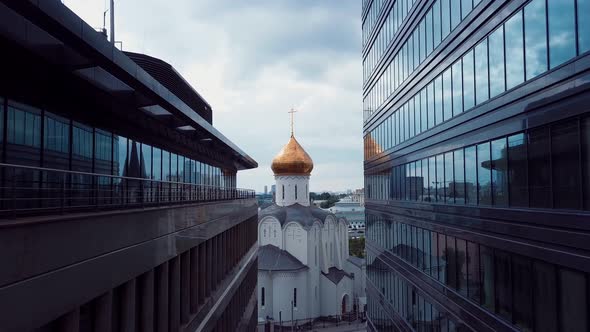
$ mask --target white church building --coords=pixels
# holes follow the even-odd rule
[[[277,324],[280,319],[288,324],[292,320],[308,320],[320,317],[341,315],[358,308],[358,297],[364,297],[363,275],[364,264],[359,263],[360,258],[349,258],[348,224],[345,218],[337,218],[333,213],[309,205],[309,179],[314,165],[311,159],[292,134],[290,140],[274,159],[271,166],[276,180],[275,203],[259,212],[258,237],[259,241],[258,264],[258,314],[260,322],[272,319]]]

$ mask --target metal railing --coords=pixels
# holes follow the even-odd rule
[[[164,205],[255,198],[255,191],[247,189],[227,188],[198,184],[111,175],[0,163],[0,218],[12,218],[22,215],[28,215],[44,213],[62,213],[70,211],[121,209]]]

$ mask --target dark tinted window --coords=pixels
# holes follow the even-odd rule
[[[537,331],[544,332],[552,332],[557,331],[557,306],[558,302],[556,290],[556,286],[557,284],[555,267],[551,264],[543,263],[545,262],[535,261],[533,265],[533,289],[535,301],[534,304],[535,327]]]
[[[162,178],[162,154],[160,149],[154,147],[152,150],[152,160],[153,158],[152,165],[152,175],[155,180],[161,180]],[[198,174],[200,177],[200,169],[197,169]]]
[[[505,23],[506,53],[506,79],[507,89],[510,89],[524,81],[524,52],[523,29],[522,11],[520,11],[516,14]]]
[[[430,184],[429,175],[429,171],[428,158],[422,160],[422,165],[423,173],[422,171],[423,181],[423,193],[422,200],[425,201],[430,201],[429,184]]]
[[[465,199],[467,204],[477,204],[477,170],[476,147],[474,146],[465,148],[465,190],[466,195]]]
[[[507,138],[503,138],[491,142],[492,156],[491,166],[492,172],[492,186],[493,204],[499,206],[504,206],[508,204],[508,181],[507,166],[508,168],[507,159]]]
[[[532,263],[530,259],[519,255],[512,255],[512,268],[514,296],[514,312],[513,312],[515,324],[522,328],[522,329],[531,331],[533,326],[532,315],[533,306],[532,285],[531,281],[533,276],[532,273]]]
[[[434,99],[435,101],[434,94],[434,81],[431,81],[427,87],[428,112],[428,128],[430,128],[434,127],[435,123],[435,104]]]
[[[437,125],[443,122],[443,93],[444,89],[443,84],[443,75],[439,75],[434,81],[434,90],[435,98],[434,96],[435,108],[435,124]],[[450,72],[451,71],[447,70],[449,77],[450,79]]]
[[[447,254],[446,239],[444,234],[439,233],[437,237],[437,251],[436,253],[438,257],[437,272],[438,270],[438,280],[442,283],[448,284],[446,280],[447,259],[446,254]]]
[[[491,204],[491,183],[490,150],[490,143],[488,142],[486,143],[482,143],[477,146],[477,159],[478,189],[478,200],[479,204],[483,204],[487,205]]]
[[[526,78],[529,79],[534,77],[547,70],[547,46],[546,23],[545,14],[546,16],[545,4],[545,0],[532,0],[524,9],[525,38],[526,70]]]
[[[481,292],[481,302],[483,306],[492,311],[494,311],[495,306],[494,291],[494,260],[493,249],[480,245],[480,264],[481,283],[482,287]]]
[[[476,95],[476,104],[479,104],[485,101],[489,98],[489,94],[488,61],[488,52],[487,39],[485,39],[475,47],[475,73]]]
[[[510,206],[528,206],[528,182],[526,140],[526,134],[522,133],[508,137],[508,144],[509,148],[508,153],[509,177],[510,195]]]
[[[578,28],[578,38],[579,54],[590,50],[590,0],[577,0],[577,8],[578,18],[577,22]]]
[[[489,47],[489,65],[490,75],[489,73],[490,81],[490,97],[493,97],[505,91],[505,80],[504,73],[505,75],[504,52],[504,43],[503,26],[501,26],[488,37]]]
[[[127,171],[126,167],[127,163],[127,139],[123,137],[119,136],[115,136],[115,147],[116,151],[115,158],[115,174],[120,176],[124,176]]]
[[[456,240],[456,274],[457,272],[456,281],[456,289],[464,296],[468,296],[467,283],[467,254],[466,241],[458,238]]]
[[[463,150],[454,150],[454,184],[450,187],[453,187],[453,191],[451,195],[455,199],[455,203],[461,204],[465,204],[465,188],[464,159]]]
[[[550,183],[551,179],[549,147],[550,146],[549,131],[549,127],[535,129],[530,131],[528,136],[529,140],[528,148],[529,152],[529,194],[531,207],[551,207],[551,198],[550,194],[551,190]]]
[[[151,146],[142,143],[141,148],[141,165],[143,177],[150,179],[152,178],[152,155]],[[188,180],[188,178],[186,182],[190,182]]]
[[[467,242],[467,257],[466,261],[467,265],[467,278],[468,296],[477,303],[480,303],[480,291],[481,287],[480,272],[480,262],[479,245],[475,243],[471,242]]]
[[[576,56],[575,27],[575,16],[574,12],[575,0],[548,0],[548,20],[549,42],[549,58],[550,68],[553,68]]]
[[[462,64],[461,59],[453,64],[452,69],[452,85],[453,85],[452,89],[453,93],[452,92],[453,98],[453,115],[457,115],[463,112],[463,82]]]
[[[510,321],[512,314],[512,272],[511,268],[510,255],[506,252],[499,250],[495,250],[495,279],[496,301],[496,312]]]
[[[421,126],[421,131],[426,131],[428,127],[428,113],[427,106],[426,89],[422,89],[420,92],[420,102],[421,122],[420,120]]]
[[[463,71],[463,90],[464,110],[468,110],[475,105],[475,89],[474,56],[474,51],[470,51],[464,55],[462,59]]]
[[[457,272],[459,267],[458,265],[455,238],[451,236],[446,236],[446,244],[445,255],[447,259],[446,269],[446,273],[445,277],[446,279],[446,283],[450,288],[457,289]]]
[[[443,121],[449,120],[453,115],[453,100],[452,77],[452,72],[450,67],[442,75],[442,86],[443,104],[442,102],[443,110],[442,114],[443,116]],[[437,123],[439,122],[437,118]],[[439,114],[437,111],[437,115]]]
[[[586,276],[582,273],[560,268],[559,274],[560,288],[560,319],[562,331],[588,331],[588,326],[587,283]]]
[[[70,121],[66,119],[56,116],[48,112],[45,112],[44,127],[44,151],[43,166],[48,168],[69,169],[70,131]],[[97,156],[107,157],[97,151]],[[110,167],[106,172],[110,174]]]
[[[7,142],[18,145],[22,145],[39,148],[40,147],[41,139],[41,118],[39,110],[14,103],[9,103],[7,115]]]
[[[437,187],[436,196],[438,202],[444,202],[444,194],[445,196],[444,189],[444,174],[445,176],[444,169],[444,159],[442,154],[436,156],[436,183]]]
[[[445,178],[444,182],[445,202],[450,204],[454,203],[454,169],[453,165],[454,163],[453,152],[449,152],[444,155]]]
[[[567,208],[576,209],[580,208],[580,165],[578,127],[578,121],[575,119],[568,121],[553,125],[551,129],[551,136],[552,142],[551,146],[552,158],[554,208]]]

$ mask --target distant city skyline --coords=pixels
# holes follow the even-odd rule
[[[296,107],[295,132],[299,141],[314,158],[314,181],[309,191],[342,191],[363,186],[361,63],[358,55],[361,50],[361,21],[358,14],[361,10],[361,1],[294,1],[260,0],[244,2],[210,0],[197,2],[186,0],[175,1],[174,6],[154,0],[138,1],[116,1],[116,40],[121,40],[124,50],[150,54],[171,63],[196,90],[210,103],[213,110],[213,125],[231,140],[236,142],[260,164],[258,168],[240,173],[237,186],[261,191],[264,186],[274,182],[270,168],[272,159],[289,139],[290,130],[288,110]],[[64,4],[94,27],[102,27],[105,1],[93,0],[66,0]]]

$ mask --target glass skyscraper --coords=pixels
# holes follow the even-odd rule
[[[590,323],[590,0],[478,0],[364,0],[362,6],[364,157],[367,235],[367,284],[369,329],[383,331],[589,331]]]

